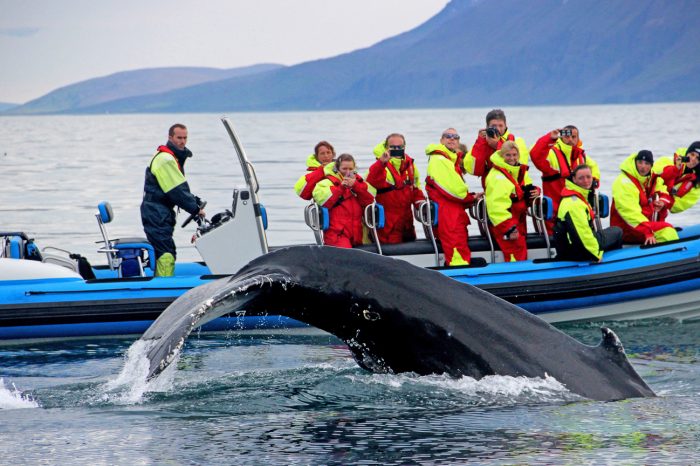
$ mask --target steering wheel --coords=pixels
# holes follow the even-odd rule
[[[199,217],[199,211],[193,214],[192,214],[182,223],[181,227],[183,228],[187,226],[188,224],[194,220]],[[202,201],[202,202],[199,206],[199,210],[201,210],[207,205],[207,201]]]

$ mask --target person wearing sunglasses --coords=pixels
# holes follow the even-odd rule
[[[416,237],[411,206],[425,199],[421,189],[420,176],[414,161],[406,152],[406,144],[405,137],[398,133],[392,133],[386,137],[384,141],[376,146],[373,151],[377,161],[371,165],[366,179],[368,183],[377,190],[376,201],[384,207],[385,217],[384,227],[376,231],[380,243],[391,244],[414,241]]]
[[[499,109],[493,109],[487,113],[485,120],[486,122],[486,127],[479,130],[477,138],[470,152],[468,152],[465,158],[465,166],[468,173],[477,176],[482,177],[482,186],[485,186],[485,178],[491,167],[491,157],[496,151],[500,150],[504,142],[508,141],[512,141],[517,144],[520,158],[519,162],[523,165],[529,164],[529,150],[524,140],[520,137],[515,136],[508,130],[506,116],[503,110]]]
[[[323,167],[335,160],[335,148],[328,142],[324,140],[317,143],[314,149],[314,153],[309,156],[306,161],[307,169],[307,173],[299,178],[294,187],[296,194],[304,200],[312,200],[313,191],[317,183],[325,177]]]
[[[426,186],[427,196],[438,204],[438,224],[434,231],[441,243],[445,259],[445,265],[449,266],[468,265],[471,259],[471,254],[468,244],[468,235],[467,228],[470,222],[465,209],[482,197],[483,193],[471,193],[463,177],[466,172],[464,164],[464,153],[460,151],[460,136],[454,128],[447,128],[442,134],[439,144],[431,144],[425,149],[429,159],[427,171]]]
[[[593,179],[593,189],[598,189],[600,182],[600,171],[596,162],[586,154],[579,137],[579,131],[577,127],[572,125],[567,125],[560,129],[554,129],[540,138],[531,149],[530,153],[533,163],[542,173],[542,184],[544,195],[552,198],[554,218],[556,217],[560,201],[562,197],[561,192],[565,187],[565,180],[570,177],[573,169],[578,165],[585,164],[591,168]],[[547,230],[550,236],[553,232],[554,221],[549,219],[546,223]]]

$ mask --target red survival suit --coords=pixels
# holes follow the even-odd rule
[[[545,221],[549,235],[553,233],[554,222],[562,196],[561,192],[565,187],[565,180],[571,175],[571,171],[579,165],[588,164],[591,168],[593,177],[596,183],[600,183],[600,173],[597,163],[587,156],[580,142],[576,147],[564,143],[561,139],[552,139],[550,135],[546,134],[539,139],[531,149],[530,153],[533,163],[542,173],[542,184],[543,194],[551,198],[553,202],[553,219]]]
[[[392,158],[386,163],[378,160],[370,167],[366,182],[376,189],[376,201],[384,207],[385,217],[385,223],[384,228],[376,230],[381,243],[392,244],[416,240],[416,236],[411,205],[426,199],[421,191],[419,174],[412,158],[406,154],[403,159]],[[375,155],[380,151],[377,157],[381,157],[387,148],[382,142],[374,149]]]
[[[469,192],[463,178],[464,172],[463,152],[454,153],[442,144],[431,144],[426,149],[426,153],[429,157],[426,182],[426,188],[429,198],[438,204],[438,223],[435,233],[441,243],[445,259],[445,265],[465,265],[470,263],[471,255],[468,245],[468,236],[467,227],[470,222],[465,209],[472,205],[475,200],[474,194]]]
[[[342,185],[342,176],[334,171],[334,164],[329,164],[324,167],[325,178],[317,183],[313,193],[314,200],[320,205],[329,209],[329,228],[324,233],[324,245],[348,248],[362,244],[363,236],[363,228],[362,221],[363,209],[374,201],[374,197],[369,190],[369,186],[359,175],[355,175],[355,183],[351,189]]]

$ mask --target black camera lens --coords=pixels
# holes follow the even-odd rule
[[[495,127],[488,127],[486,130],[486,132],[487,136],[491,138],[500,137],[500,133],[498,129]]]

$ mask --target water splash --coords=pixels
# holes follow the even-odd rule
[[[37,408],[41,406],[29,395],[25,395],[11,383],[9,387],[6,387],[4,380],[0,377],[0,410],[18,409]]]
[[[142,403],[146,394],[150,392],[166,392],[172,389],[174,384],[175,363],[162,372],[160,376],[151,380],[147,380],[150,362],[147,356],[154,342],[150,341],[138,340],[126,351],[124,366],[116,378],[105,383],[103,387],[104,392],[103,400],[119,404],[135,404]],[[176,356],[176,363],[179,356]]]
[[[453,378],[447,375],[438,375],[418,376],[414,374],[373,374],[368,377],[349,375],[351,379],[368,384],[377,384],[396,389],[404,387],[424,387],[453,392],[457,392],[461,395],[478,400],[480,404],[516,404],[533,402],[538,403],[544,402],[581,400],[581,397],[571,392],[562,384],[554,378],[548,375],[543,378],[537,377],[519,377],[496,375],[486,376],[478,380],[470,377]]]

